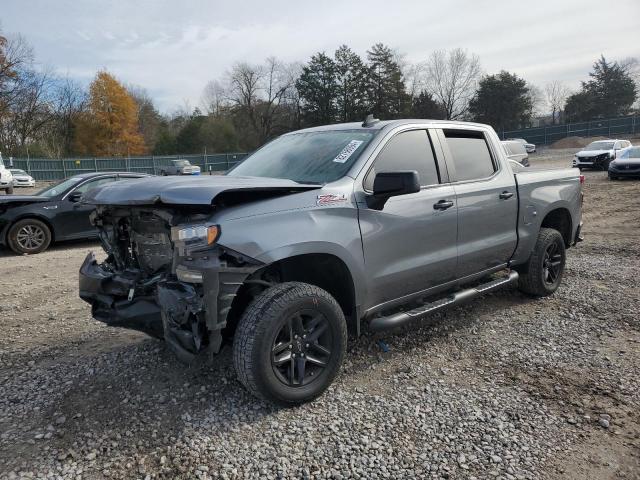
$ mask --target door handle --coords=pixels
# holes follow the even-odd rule
[[[508,191],[505,191],[499,194],[499,196],[500,199],[508,199],[512,197],[513,197],[514,194],[513,193]]]
[[[445,210],[453,206],[454,205],[453,201],[443,199],[439,201],[433,205],[433,208],[437,210]]]

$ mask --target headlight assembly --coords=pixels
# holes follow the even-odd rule
[[[172,227],[171,232],[171,239],[180,250],[181,254],[189,254],[190,251],[198,250],[215,244],[219,237],[221,232],[220,226],[218,225],[194,224],[196,225],[185,225]]]

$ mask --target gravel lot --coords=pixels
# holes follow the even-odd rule
[[[177,363],[161,342],[133,332],[111,329],[91,320],[89,307],[77,297],[77,269],[87,252],[100,247],[89,243],[62,244],[40,255],[17,257],[0,250],[0,320],[4,331],[0,339],[0,478],[389,478],[549,478],[591,479],[640,478],[640,181],[607,182],[604,172],[586,172],[584,243],[569,251],[565,281],[553,297],[535,300],[509,288],[425,320],[421,328],[352,339],[342,374],[326,394],[312,404],[290,409],[276,409],[249,396],[235,379],[227,347],[214,366],[189,369]],[[555,151],[531,156],[533,166],[567,167],[573,151]]]

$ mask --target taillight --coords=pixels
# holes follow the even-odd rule
[[[585,176],[583,175],[579,175],[579,178],[580,184],[584,184],[585,182]]]

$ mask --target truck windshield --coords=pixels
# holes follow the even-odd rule
[[[358,130],[332,130],[330,131],[304,132],[285,135],[276,139],[262,147],[233,169],[226,175],[235,176],[250,176],[288,179],[300,183],[325,184],[336,180],[344,176],[375,135],[374,132]]]

